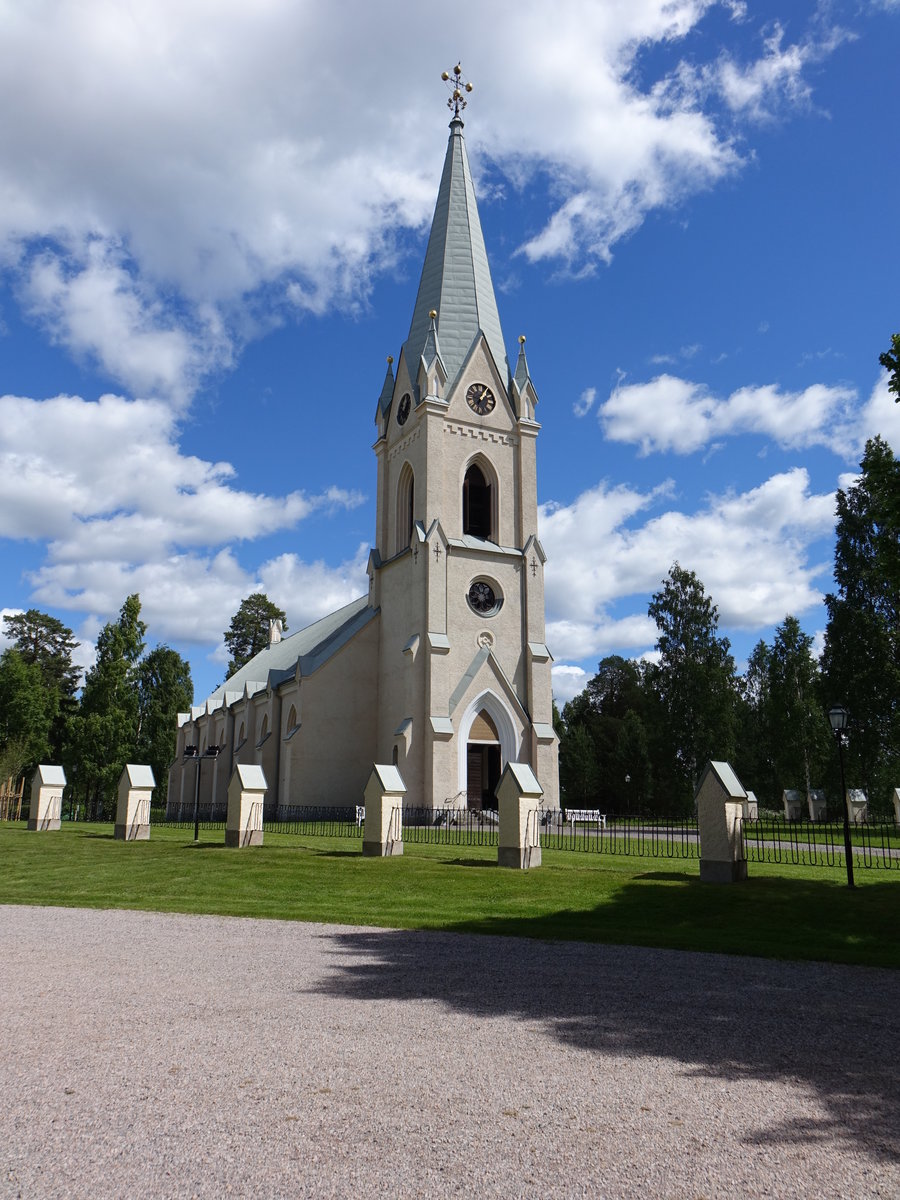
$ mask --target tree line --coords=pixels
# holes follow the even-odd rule
[[[783,789],[824,787],[833,798],[840,795],[838,764],[826,711],[839,701],[851,712],[851,738],[845,757],[848,786],[865,789],[873,812],[888,812],[893,788],[900,785],[900,463],[883,438],[868,441],[855,484],[838,491],[834,573],[836,590],[826,596],[827,622],[823,655],[815,656],[812,639],[789,614],[776,629],[772,643],[757,642],[742,675],[737,674],[728,639],[718,633],[718,610],[695,573],[675,563],[647,608],[657,627],[656,661],[640,662],[616,656],[605,657],[585,689],[564,706],[558,722],[561,788],[565,804],[617,812],[675,812],[689,809],[700,773],[708,759],[730,760],[742,782],[768,807],[778,806]]]
[[[169,766],[175,746],[176,713],[188,710],[194,700],[190,666],[176,651],[162,644],[145,653],[146,624],[140,619],[140,598],[136,593],[125,600],[117,619],[106,624],[98,635],[95,663],[87,672],[79,695],[79,671],[72,659],[78,644],[72,631],[59,620],[36,609],[4,617],[5,633],[11,644],[0,656],[0,785],[27,778],[39,762],[62,764],[66,772],[68,801],[88,820],[112,817],[118,781],[126,762],[150,764],[157,782],[155,801],[165,802]]]
[[[106,624],[98,634],[95,664],[87,671],[79,694],[80,673],[72,658],[78,644],[72,630],[50,615],[34,609],[4,617],[4,634],[11,644],[0,656],[0,788],[11,790],[31,774],[39,762],[61,764],[66,770],[68,802],[87,820],[112,817],[118,782],[125,763],[134,762],[151,765],[156,782],[155,803],[165,804],[169,769],[175,749],[177,713],[191,710],[194,689],[189,662],[164,643],[147,652],[139,595],[126,598],[117,619]],[[228,677],[268,644],[270,619],[285,621],[285,613],[259,592],[244,599],[223,638],[230,655]]]

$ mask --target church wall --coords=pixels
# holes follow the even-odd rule
[[[427,647],[425,616],[426,559],[428,547],[417,543],[417,554],[408,553],[383,567],[380,573],[383,602],[379,619],[380,633],[376,761],[392,763],[395,745],[398,749],[397,765],[407,787],[407,805],[423,804],[426,723],[428,715],[424,682],[424,664]],[[396,732],[409,717],[413,721],[400,736]]]
[[[280,798],[283,805],[351,806],[362,803],[363,792],[376,755],[375,740],[379,619],[370,622],[349,642],[313,674],[303,678],[300,685],[303,699],[300,729],[288,741],[281,744],[281,753],[290,760],[286,773],[290,780],[290,793]]]

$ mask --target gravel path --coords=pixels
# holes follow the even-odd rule
[[[0,1196],[25,1198],[478,1196],[529,1197],[900,1197],[900,1086],[896,1036],[900,975],[889,971],[632,948],[151,913],[0,907]]]

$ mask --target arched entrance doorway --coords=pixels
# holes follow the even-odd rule
[[[495,789],[500,778],[502,769],[500,741],[495,723],[486,709],[482,708],[475,716],[469,732],[466,750],[466,781],[467,805],[469,809],[493,809],[497,807]]]

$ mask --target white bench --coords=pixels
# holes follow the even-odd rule
[[[607,824],[606,814],[602,813],[598,810],[584,809],[578,809],[566,808],[566,820],[573,825],[577,823],[585,823],[594,824],[601,829],[605,829]]]

